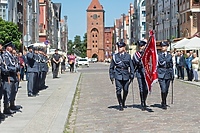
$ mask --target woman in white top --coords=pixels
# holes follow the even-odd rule
[[[199,62],[199,58],[198,58],[196,53],[193,53],[192,67],[194,76],[194,81],[198,81],[198,74]]]

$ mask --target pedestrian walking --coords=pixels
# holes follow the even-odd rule
[[[71,73],[74,72],[75,59],[77,58],[75,56],[72,52],[68,57],[68,62],[70,66],[70,71]]]
[[[52,65],[53,69],[53,78],[58,78],[59,65],[60,65],[61,56],[62,55],[58,54],[58,49],[56,49],[54,54],[52,56],[52,60],[53,64],[52,62],[53,67]]]
[[[144,53],[145,45],[146,47],[146,42],[144,41],[138,41],[137,44],[139,48],[139,52],[138,50],[133,56],[133,63],[135,67],[135,71],[139,87],[140,94],[141,104],[141,109],[142,111],[146,110],[146,101],[148,93],[148,88],[145,80],[145,76],[144,74],[145,72],[141,59]]]
[[[172,56],[171,54],[167,52],[167,49],[169,45],[167,42],[161,42],[160,44],[161,48],[161,52],[158,55],[158,64],[157,68],[158,76],[158,80],[161,90],[161,98],[162,100],[161,105],[163,109],[167,109],[167,105],[166,100],[168,94],[170,83],[170,81],[173,81],[174,79],[173,65]]]
[[[119,105],[119,110],[121,111],[126,107],[125,104],[126,98],[128,94],[128,89],[131,82],[134,78],[134,68],[132,60],[130,54],[127,53],[125,49],[126,44],[123,42],[119,42],[117,43],[118,49],[118,53],[114,54],[113,54],[109,70],[109,73],[111,82],[114,82],[115,79],[116,93]],[[122,99],[121,93],[123,89],[123,97]]]

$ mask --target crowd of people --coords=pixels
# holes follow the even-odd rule
[[[172,56],[173,64],[173,68],[175,77],[177,77],[179,79],[191,81],[195,81],[198,82],[198,76],[199,62],[199,58],[197,57],[197,53],[196,53],[191,50],[192,51],[179,51],[171,52]],[[187,79],[185,79],[185,74],[187,77]],[[185,73],[186,71],[186,75]]]
[[[32,45],[28,47],[28,51],[24,51],[24,53],[20,52],[18,52],[13,43],[9,42],[3,46],[0,43],[0,52],[1,50],[0,59],[0,65],[1,74],[0,82],[1,80],[0,92],[0,104],[2,99],[3,101],[3,112],[1,112],[1,104],[0,107],[0,119],[5,119],[5,114],[10,115],[14,113],[22,108],[23,107],[15,104],[15,100],[18,90],[19,87],[20,89],[20,85],[19,85],[21,81],[27,81],[27,96],[30,97],[35,97],[39,95],[39,91],[46,88],[49,87],[45,85],[45,81],[48,70],[48,61],[49,61],[44,49],[41,47],[33,47]]]

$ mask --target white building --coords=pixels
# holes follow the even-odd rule
[[[141,40],[145,39],[146,29],[146,6],[145,2],[146,4],[145,0],[135,0],[134,3],[134,11],[136,18],[134,20],[134,37],[137,42],[137,40]]]
[[[177,17],[179,16],[178,13],[178,0],[158,0],[157,11],[157,20],[156,31],[158,32],[157,39],[158,40],[164,40],[176,38],[178,37],[178,21]],[[171,4],[171,8],[170,6]],[[171,22],[171,26],[170,25]],[[171,27],[171,29],[169,28]]]
[[[8,5],[7,7],[8,3],[8,0],[0,0],[0,16],[3,20],[7,20],[7,9]]]

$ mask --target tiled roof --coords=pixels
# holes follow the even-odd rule
[[[89,6],[88,9],[89,10],[103,10],[103,6],[100,4],[98,0],[92,0],[92,1]]]

